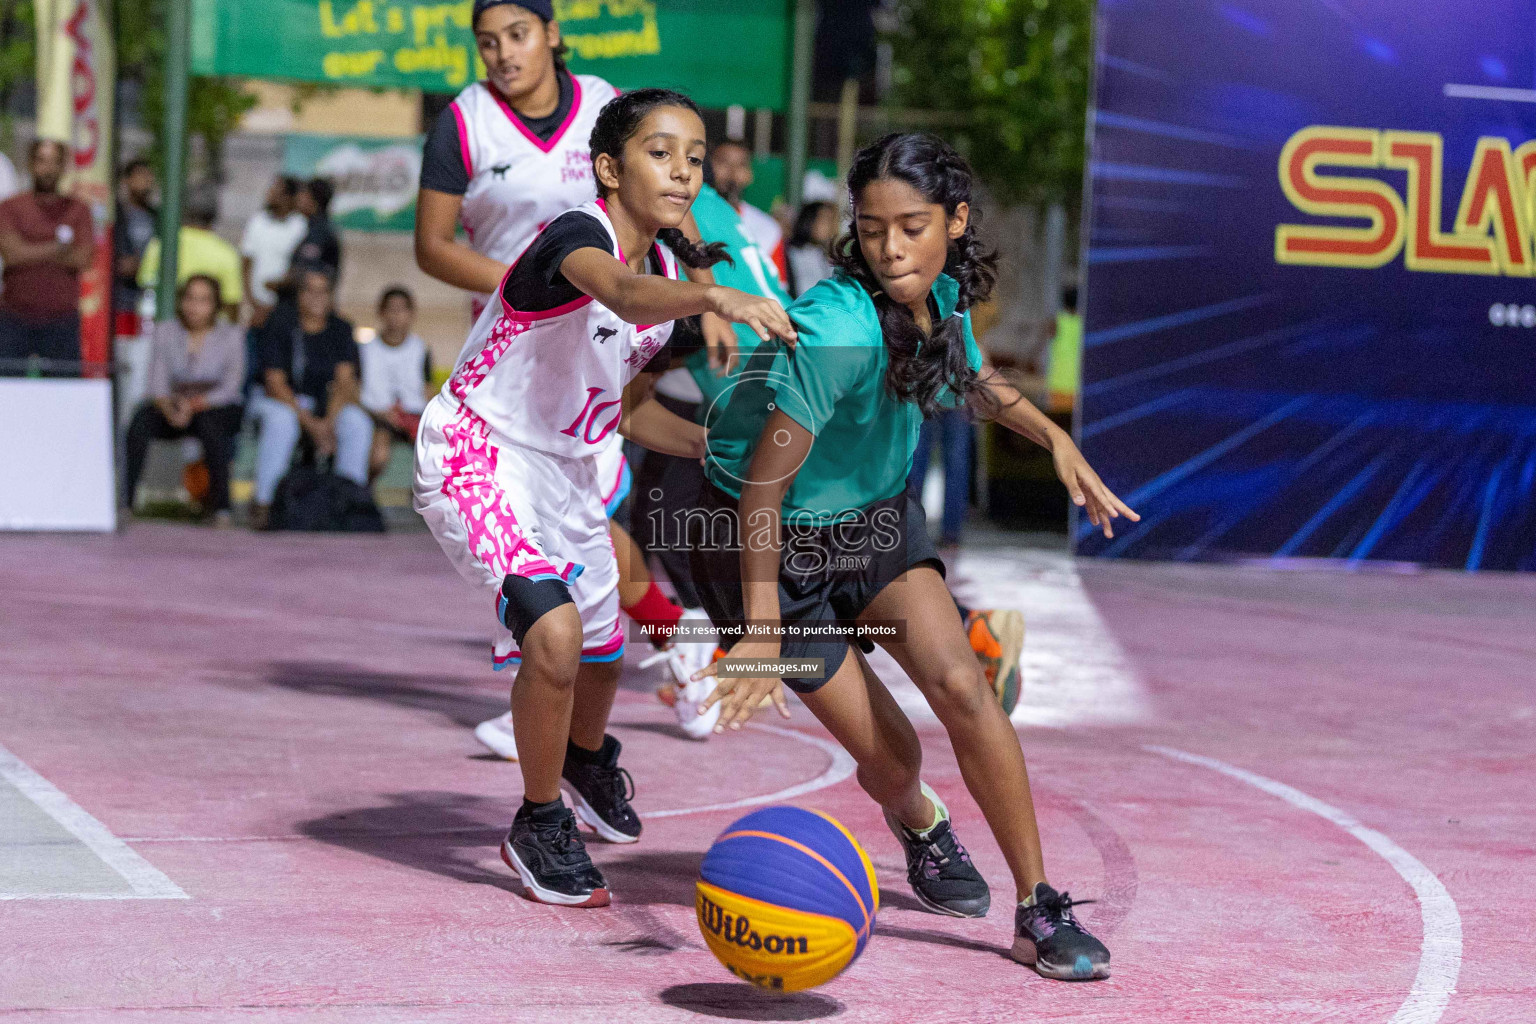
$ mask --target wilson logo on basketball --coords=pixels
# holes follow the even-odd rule
[[[809,951],[807,936],[772,935],[763,936],[753,928],[750,918],[727,911],[700,893],[698,913],[701,926],[720,938],[743,948],[766,951],[771,954],[803,954]]]

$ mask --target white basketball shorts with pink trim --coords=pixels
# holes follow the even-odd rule
[[[423,414],[417,440],[414,503],[451,562],[464,578],[484,592],[495,622],[494,665],[498,670],[519,661],[515,640],[500,620],[499,603],[504,579],[511,574],[534,580],[556,578],[567,581],[583,625],[583,661],[613,661],[623,657],[624,641],[619,621],[618,570],[603,501],[613,470],[599,466],[598,457],[568,458],[493,440],[488,424],[449,396],[438,395]]]

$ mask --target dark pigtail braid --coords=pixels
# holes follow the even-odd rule
[[[734,264],[728,253],[726,243],[720,242],[706,244],[693,242],[678,228],[666,228],[657,232],[657,240],[671,251],[684,266],[697,269],[710,267],[721,262]]]
[[[947,392],[984,418],[992,418],[1000,411],[997,403],[967,359],[962,313],[990,297],[996,278],[997,255],[978,236],[979,211],[972,205],[967,230],[950,244],[945,270],[960,285],[956,313],[935,326],[930,337],[924,337],[909,309],[893,301],[882,292],[851,232],[835,244],[833,262],[863,285],[874,300],[888,354],[887,388],[894,397],[917,404],[926,418],[944,410],[939,398]],[[847,183],[856,208],[863,189],[874,181],[886,179],[903,181],[952,217],[961,203],[972,204],[974,175],[965,160],[947,144],[931,134],[891,134],[857,153]]]

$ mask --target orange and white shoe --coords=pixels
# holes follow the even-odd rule
[[[965,626],[970,643],[999,702],[1007,714],[1011,715],[1019,700],[1021,685],[1020,657],[1025,636],[1025,623],[1022,613],[1014,610],[973,610],[968,616]]]
[[[679,698],[679,693],[682,685],[676,677],[676,671],[670,671],[668,676],[657,686],[656,693],[659,701],[669,708],[675,708]],[[668,663],[669,671],[674,668],[670,657],[664,659],[660,655],[641,663],[641,667],[648,667],[665,659]],[[712,656],[711,661],[717,660],[725,655],[723,649],[717,648]],[[662,654],[670,655],[670,649]]]
[[[703,715],[699,714],[699,706],[715,688],[716,680],[712,678],[693,680],[693,675],[725,654],[722,650],[711,645],[696,643],[683,643],[674,645],[663,653],[670,677],[658,687],[657,694],[660,700],[676,712],[679,725],[689,738],[702,741],[709,738],[719,717],[718,704]]]
[[[681,726],[688,732],[691,723],[698,721],[707,722],[710,731],[718,720],[718,711],[712,710],[710,714],[701,717],[696,714],[696,706],[712,692],[717,680],[707,679],[690,685],[696,688],[693,701],[694,710],[690,718],[684,719],[685,711],[678,711]],[[676,709],[685,698],[683,694],[687,688],[674,679],[663,682],[657,689],[657,698],[667,707]],[[773,695],[764,695],[758,706],[758,711],[773,707]],[[716,648],[709,663],[728,656],[724,648]],[[643,668],[656,662],[649,659],[641,664]],[[699,739],[708,739],[708,731],[703,735],[692,737]]]

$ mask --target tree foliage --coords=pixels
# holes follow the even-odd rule
[[[126,80],[137,81],[142,87],[144,126],[154,137],[153,154],[164,153],[165,90],[166,10],[170,0],[117,0],[117,47],[118,75]],[[241,116],[256,105],[256,98],[243,90],[238,81],[231,78],[192,78],[187,93],[187,137],[201,139],[210,165],[216,174],[221,165],[225,139],[239,126]]]
[[[36,55],[34,9],[32,0],[0,0],[0,143],[9,143],[11,134],[10,101],[17,84],[35,77]]]
[[[164,153],[161,135],[163,129],[167,8],[169,0],[115,0],[117,31],[117,56],[120,79],[140,85],[144,126],[153,135],[152,157]],[[241,88],[239,81],[221,78],[193,77],[189,88],[187,138],[201,138],[211,166],[218,168],[225,138],[238,126],[239,118],[257,102]],[[32,0],[0,0],[0,103],[6,111],[16,87],[36,75],[35,9]]]
[[[1085,120],[1089,97],[1093,0],[896,0],[896,29],[892,32],[894,100],[901,106],[966,113],[964,123],[945,132],[966,154],[990,189],[1006,202],[1062,203],[1074,208],[1081,195],[1085,153]]]

